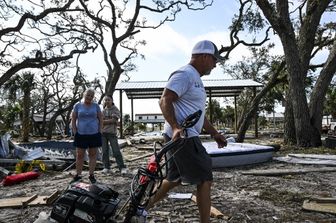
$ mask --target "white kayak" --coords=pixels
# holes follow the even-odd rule
[[[275,151],[279,150],[272,146],[259,145],[246,143],[228,143],[227,147],[222,148],[218,148],[217,143],[215,142],[202,142],[203,146],[206,148],[207,152],[212,158],[212,167],[214,168],[229,167],[240,166],[259,163],[265,162],[271,160]]]

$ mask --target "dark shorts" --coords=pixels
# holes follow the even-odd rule
[[[87,149],[88,148],[94,148],[101,147],[102,145],[102,137],[101,133],[97,133],[92,135],[82,135],[78,133],[76,133],[74,137],[74,146],[77,148]]]
[[[181,144],[181,146],[177,146],[171,150],[167,152],[167,156],[168,160],[172,155],[174,157],[168,161],[168,167],[167,180],[176,182],[180,180],[182,184],[193,184],[197,185],[205,181],[213,181],[212,168],[212,164],[211,157],[207,153],[200,140],[199,137],[192,137],[190,138],[185,138]],[[164,135],[165,140],[167,143],[170,139],[168,136]]]

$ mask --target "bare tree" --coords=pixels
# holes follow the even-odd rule
[[[21,70],[29,68],[41,68],[67,60],[71,59],[76,54],[81,54],[85,53],[89,50],[93,50],[97,47],[91,40],[77,33],[70,30],[61,32],[58,28],[58,23],[67,26],[66,21],[62,20],[61,15],[65,13],[77,13],[83,11],[74,4],[75,0],[63,1],[23,1],[21,2],[9,0],[5,0],[0,2],[0,20],[1,24],[0,31],[0,86],[4,84],[9,78]]]
[[[290,3],[286,0],[266,1],[268,0],[248,0],[244,1],[240,0],[240,5],[239,14],[234,18],[231,33],[231,46],[221,48],[222,52],[230,53],[238,43],[247,44],[240,40],[238,33],[247,30],[253,33],[265,30],[266,38],[271,27],[279,37],[282,43],[284,51],[285,66],[282,66],[287,74],[288,84],[288,92],[284,92],[284,99],[286,99],[285,122],[285,142],[302,146],[317,146],[321,145],[321,139],[320,135],[322,119],[323,102],[325,97],[326,91],[335,72],[335,26],[335,22],[325,23],[321,22],[321,18],[324,13],[335,13],[335,1],[331,0],[323,0],[303,1]],[[327,60],[320,64],[314,64],[312,59],[320,52],[325,49],[329,49],[329,56]],[[307,87],[308,74],[315,75],[317,80],[310,95],[308,94]],[[253,117],[252,113],[258,111],[252,107],[244,112],[244,118]],[[265,93],[264,88],[270,89],[269,82],[259,93]],[[260,14],[259,9],[261,9],[263,16]],[[242,129],[247,129],[247,125]],[[307,102],[309,97],[310,103]],[[266,42],[259,42],[262,44]]]
[[[75,20],[64,14],[64,19],[72,22],[72,27],[60,27],[65,30],[70,28],[77,31],[90,36],[98,43],[103,52],[103,59],[107,68],[107,79],[105,89],[105,94],[113,94],[116,84],[120,78],[121,74],[127,75],[128,72],[136,69],[136,65],[131,61],[138,56],[145,57],[137,50],[138,46],[146,44],[146,40],[138,40],[135,35],[145,29],[156,29],[167,22],[174,21],[177,15],[184,7],[189,10],[201,10],[212,5],[213,0],[181,1],[142,1],[138,0],[130,1],[117,1],[105,0],[91,1],[79,0],[82,9],[84,10],[85,14],[81,15]],[[159,15],[162,19],[159,21],[150,21],[149,18]],[[88,24],[88,18],[93,22]]]
[[[292,11],[290,11],[290,6],[288,0],[278,0],[273,3],[266,0],[256,0],[257,4],[263,12],[264,15],[279,36],[283,46],[288,73],[290,103],[292,108],[295,132],[295,140],[297,145],[307,147],[321,145],[321,137],[320,132],[322,116],[322,109],[320,109],[323,104],[324,97],[332,77],[336,70],[334,53],[334,50],[330,50],[330,55],[327,61],[323,65],[323,69],[319,76],[317,84],[311,96],[313,100],[309,110],[307,96],[305,91],[306,87],[305,83],[308,72],[311,67],[311,60],[316,54],[320,50],[334,41],[335,35],[332,26],[321,28],[321,18],[324,13],[328,11],[334,11],[335,1],[329,0],[320,0],[304,1],[293,11],[298,11],[298,20],[294,20]],[[323,103],[321,104],[315,100],[319,100]]]

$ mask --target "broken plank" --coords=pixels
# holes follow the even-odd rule
[[[291,169],[274,169],[262,170],[244,171],[240,173],[244,175],[267,176],[278,176],[285,175],[298,174],[302,174],[312,172],[332,172],[336,171],[336,168],[334,167],[325,167],[323,168],[316,168],[298,169],[295,170]]]
[[[311,198],[310,199],[310,200],[315,201],[319,203],[336,203],[336,197],[313,197]]]
[[[154,150],[154,147],[152,146],[136,146],[134,147],[138,150],[144,150],[149,151],[147,150],[152,151]]]
[[[213,217],[217,218],[221,218],[225,220],[228,220],[229,218],[230,217],[226,216],[217,209],[215,207],[211,206],[210,209],[210,216]],[[195,202],[196,203],[197,203],[197,199],[195,195],[192,195],[192,196],[191,200]]]
[[[55,190],[51,195],[45,196],[39,196],[34,200],[28,204],[28,206],[43,205],[49,205],[59,196],[60,192],[61,191]]]
[[[336,155],[332,155],[328,154],[329,155],[317,154],[288,154],[289,157],[303,158],[314,159],[331,160],[336,160]]]
[[[321,203],[316,201],[309,200],[305,200],[302,207],[303,207],[304,210],[315,211],[319,212],[328,213],[336,214],[336,203],[324,203],[326,202]]]
[[[36,199],[37,198],[37,194],[34,194],[34,195],[30,197],[30,198],[25,201],[22,202],[22,206],[25,207],[29,204],[27,203],[29,203]]]
[[[34,196],[26,197],[20,197],[12,198],[0,199],[0,208],[5,208],[12,207],[10,208],[21,207],[31,206],[42,205],[48,205],[52,203],[58,196],[61,193],[57,190],[50,195],[46,196],[39,196],[36,194],[32,195]]]
[[[15,207],[20,207],[24,206],[33,200],[36,199],[37,195],[35,193],[33,196],[27,197],[8,198],[4,199],[0,199],[0,208]]]
[[[128,139],[126,139],[126,143],[128,146],[132,146],[132,142]]]
[[[152,155],[153,155],[153,153],[150,153],[140,156],[130,159],[126,159],[126,161],[132,162],[140,159],[148,157]]]

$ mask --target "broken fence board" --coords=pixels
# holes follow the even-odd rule
[[[298,174],[302,174],[312,172],[334,172],[336,171],[336,167],[323,167],[321,168],[316,168],[298,169],[294,170],[290,169],[277,169],[272,170],[270,169],[266,170],[262,170],[246,171],[240,173],[244,175],[267,176],[278,176],[285,175]]]
[[[303,207],[304,210],[315,211],[319,212],[328,213],[336,214],[336,203],[324,203],[326,202],[321,203],[317,201],[307,200],[305,200],[302,207]]]

